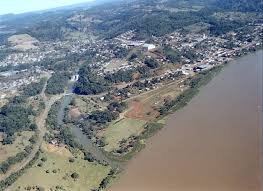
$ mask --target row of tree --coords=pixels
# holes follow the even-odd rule
[[[11,166],[20,162],[26,158],[31,152],[33,148],[33,146],[31,145],[26,147],[25,147],[24,151],[20,152],[14,156],[10,157],[5,161],[0,164],[0,174],[4,174],[9,170]]]

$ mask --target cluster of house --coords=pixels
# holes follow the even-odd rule
[[[2,79],[0,79],[0,102],[2,102],[6,99],[15,95],[19,94],[20,89],[25,86],[35,82],[39,82],[40,79],[47,74],[48,71],[41,70],[39,69],[35,69],[34,71],[28,70],[15,71],[11,70],[12,71],[2,72],[0,73],[0,77],[2,77]]]

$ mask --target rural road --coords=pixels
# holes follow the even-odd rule
[[[11,167],[11,169],[5,174],[1,176],[0,177],[0,181],[1,181],[7,178],[12,174],[17,172],[22,169],[34,158],[40,147],[43,141],[43,137],[44,137],[46,131],[45,122],[49,111],[52,105],[63,96],[63,94],[50,97],[51,98],[46,97],[45,93],[46,85],[47,87],[47,82],[46,82],[40,95],[40,97],[44,100],[45,106],[45,107],[44,111],[41,112],[39,116],[36,117],[35,121],[37,125],[38,129],[37,134],[38,132],[38,139],[37,143],[35,143],[34,147],[29,156],[20,163],[17,164]],[[48,78],[50,78],[50,75],[48,75]]]

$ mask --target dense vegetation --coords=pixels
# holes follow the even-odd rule
[[[262,0],[218,0],[213,4],[216,6],[225,11],[233,11],[250,12],[262,12],[263,8],[263,4]]]
[[[32,83],[26,86],[23,90],[23,95],[25,96],[32,97],[30,96],[35,96],[39,94],[40,94],[44,87],[46,81],[45,79],[41,79],[40,82],[36,83]]]
[[[46,121],[46,126],[50,129],[57,130],[59,129],[58,118],[57,120],[58,116],[58,113],[61,105],[61,101],[59,101],[61,100],[57,101],[52,105],[50,110],[49,111]]]
[[[12,143],[14,138],[13,136],[15,132],[20,132],[26,130],[30,130],[30,126],[31,122],[30,117],[31,115],[35,115],[31,107],[27,107],[21,103],[25,102],[24,101],[24,97],[17,96],[12,99],[7,105],[3,106],[0,110],[0,132],[4,132],[6,136],[3,141],[4,144],[10,144]]]
[[[75,88],[74,92],[78,94],[88,95],[89,94],[96,94],[100,93],[104,91],[108,88],[107,85],[103,79],[103,78],[98,76],[91,68],[88,64],[86,64],[82,66],[79,71],[79,79],[75,86]]]
[[[119,117],[119,113],[115,112],[111,112],[107,110],[103,111],[97,110],[93,112],[92,113],[89,117],[89,119],[95,121],[95,122],[100,124],[104,124],[108,122],[112,122],[110,121],[115,120]]]
[[[126,82],[130,82],[134,80],[134,74],[139,74],[140,79],[141,78],[144,78],[148,76],[149,72],[149,68],[154,68],[159,67],[159,65],[156,61],[152,61],[154,62],[150,62],[146,64],[150,64],[146,66],[148,67],[144,66],[138,67],[130,69],[124,70],[120,70],[114,73],[108,74],[105,75],[104,79],[111,84],[113,83]]]
[[[152,12],[147,14],[144,13],[143,9],[133,9],[123,6],[124,11],[120,12],[120,14],[111,16],[104,17],[105,12],[99,13],[104,22],[96,23],[93,25],[94,29],[107,38],[115,37],[124,32],[131,30],[135,30],[137,39],[144,39],[150,38],[153,36],[161,36],[190,25],[201,22],[208,24],[208,32],[217,35],[222,34],[231,30],[234,30],[244,25],[244,23],[240,21],[234,21],[227,19],[218,19],[212,15],[216,11],[223,11],[212,4],[211,5],[198,11],[191,11],[191,7],[188,7],[189,11],[185,11],[173,12],[162,10],[155,10],[154,7]]]
[[[64,93],[64,91],[67,85],[70,78],[70,77],[69,73],[63,72],[61,73],[54,73],[50,79],[49,79],[47,84],[46,91],[44,91],[48,94],[59,94]]]
[[[110,74],[106,74],[105,77],[106,80],[111,83],[127,82],[131,82],[133,80],[132,75],[133,77],[134,70],[118,70],[117,72]]]
[[[181,61],[181,56],[179,52],[177,50],[177,52],[173,50],[173,49],[169,47],[165,47],[163,51],[164,54],[169,61],[173,63],[177,63]]]
[[[36,13],[17,15],[11,15],[3,16],[0,25],[7,26],[6,30],[12,30],[17,31],[17,34],[27,33],[41,41],[52,41],[65,39],[66,31],[75,32],[82,32],[87,28],[95,34],[105,38],[113,38],[124,32],[131,30],[136,30],[136,38],[140,39],[145,38],[150,38],[153,36],[160,36],[193,24],[201,22],[208,24],[208,32],[217,35],[230,30],[236,29],[244,24],[230,19],[218,19],[212,15],[215,12],[262,12],[263,8],[263,4],[261,0],[189,0],[169,0],[165,1],[157,0],[129,0],[101,5],[95,8],[90,8],[88,12],[78,8],[58,11],[52,11],[45,13]],[[85,19],[72,22],[67,19],[71,18],[77,11],[85,16],[91,17],[101,22],[87,22]],[[117,57],[122,58],[127,55],[126,49],[119,49],[116,53]],[[0,41],[4,43],[8,35],[1,35]],[[151,8],[151,12],[145,12],[145,7]],[[164,7],[162,10],[156,7]],[[136,8],[132,5],[137,4]],[[178,11],[169,11],[174,9]]]
[[[147,60],[146,58],[144,62],[145,64],[145,65],[152,69],[155,69],[159,67],[160,65],[159,64],[155,59],[151,58],[147,58]]]

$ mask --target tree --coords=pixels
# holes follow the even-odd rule
[[[47,161],[47,157],[42,157],[41,160],[42,162],[46,162]]]
[[[76,179],[80,178],[79,177],[79,174],[75,172],[71,174],[71,178]]]
[[[134,59],[138,58],[138,55],[136,53],[132,53],[130,57],[129,56],[129,61],[133,61]]]
[[[75,159],[71,157],[70,159],[69,157],[69,162],[71,163],[75,162]]]
[[[158,62],[152,58],[148,59],[145,59],[144,63],[150,68],[153,69],[158,68],[160,66]]]
[[[172,48],[168,47],[164,47],[163,52],[166,57],[169,61],[173,63],[177,63],[181,61],[181,55],[180,53],[173,50]]]

